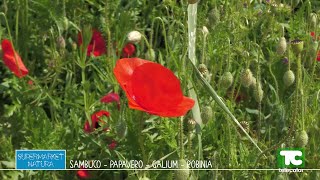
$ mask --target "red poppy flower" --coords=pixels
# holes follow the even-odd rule
[[[135,45],[131,43],[127,43],[122,50],[122,54],[121,57],[124,58],[132,57],[135,53],[136,49]]]
[[[21,78],[27,75],[28,73],[28,69],[26,68],[19,55],[14,49],[11,42],[7,39],[4,39],[1,44],[3,52],[3,56],[2,56],[4,63],[17,77]]]
[[[94,29],[91,31],[93,32],[91,40],[87,48],[87,56],[90,56],[92,53],[95,57],[99,56],[104,55],[102,54],[106,53],[106,44],[104,39],[102,35],[98,30]],[[82,43],[82,36],[80,31],[78,34],[78,44],[81,45]]]
[[[112,140],[112,141],[108,146],[110,150],[114,150],[116,148],[117,144],[118,143],[114,140]]]
[[[100,99],[100,102],[105,103],[109,103],[116,102],[119,110],[120,108],[120,98],[118,94],[114,93],[110,93],[106,95]]]
[[[86,179],[90,178],[90,174],[88,170],[84,169],[82,170],[78,170],[77,172],[77,176],[81,179]]]
[[[320,51],[318,51],[317,56],[317,61],[320,61]]]
[[[86,122],[84,126],[84,130],[86,133],[90,133],[94,131],[95,129],[99,128],[99,122],[102,123],[103,123],[105,122],[100,119],[102,116],[109,117],[110,115],[110,113],[106,111],[103,110],[99,111],[95,113],[91,116],[92,123],[90,127],[90,125],[88,119]],[[105,130],[105,131],[109,129],[107,128],[103,129]]]
[[[194,100],[190,98],[183,96],[178,78],[170,70],[159,64],[150,61],[137,58],[125,58],[117,61],[114,71],[117,80],[122,88],[125,92],[128,99],[130,108],[148,112],[148,113],[164,117],[177,117],[185,115],[194,105]]]

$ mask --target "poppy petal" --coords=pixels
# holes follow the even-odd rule
[[[139,66],[146,63],[154,63],[149,61],[138,58],[124,58],[119,60],[118,60],[114,69],[114,74],[117,80],[122,88],[125,92],[129,102],[129,107],[136,109],[140,107],[139,106],[132,97],[132,94],[131,79],[134,69]]]
[[[90,175],[88,170],[78,170],[77,172],[77,176],[81,179],[87,179],[91,176]]]
[[[135,84],[132,87],[132,98],[142,107],[151,111],[159,112],[164,111],[169,109],[173,109],[175,107],[182,101],[183,97],[182,91],[180,86],[180,82],[176,76],[170,70],[159,64],[153,63],[147,63],[137,67],[134,71],[132,77],[132,84]]]
[[[20,56],[19,55],[13,48],[12,44],[9,40],[5,39],[4,39],[1,44],[3,51],[3,59],[4,63],[17,77],[21,78],[27,75],[28,74],[28,70],[23,63]]]
[[[100,102],[105,103],[109,103],[116,102],[119,110],[120,108],[120,98],[118,94],[116,93],[110,93],[104,96],[100,99]]]
[[[131,43],[127,43],[122,50],[122,55],[120,56],[124,58],[133,56],[136,50],[136,49],[135,45]]]
[[[162,112],[157,112],[156,115],[164,117],[178,117],[183,116],[194,106],[195,102],[193,99],[189,98],[184,96],[182,101],[173,109],[164,111]]]
[[[104,39],[102,33],[95,29],[93,29],[92,32],[92,37],[90,42],[87,48],[87,56],[90,56],[92,54],[96,57],[100,56],[106,53],[106,44]],[[78,34],[78,43],[80,46],[83,42],[82,41],[82,35],[80,31]]]

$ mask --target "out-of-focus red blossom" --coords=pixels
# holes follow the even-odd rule
[[[315,60],[320,61],[320,51],[318,51],[317,54],[317,59]],[[315,40],[315,32],[311,32],[310,35],[311,35],[313,40]],[[318,40],[320,40],[320,36],[318,36]]]
[[[315,32],[311,32],[310,35],[311,35],[313,40],[317,39],[315,37]],[[316,37],[319,39],[317,40],[320,40],[320,36]]]
[[[227,94],[228,97],[234,99],[234,100],[236,103],[240,103],[242,101],[246,100],[247,98],[245,94],[241,92],[240,91],[237,95],[237,90],[233,91],[228,91]]]
[[[77,171],[77,176],[81,179],[86,179],[90,178],[90,174],[88,170],[84,169],[80,170]],[[81,168],[83,168],[82,166]]]
[[[116,148],[117,144],[118,143],[114,140],[112,140],[112,141],[108,146],[108,147],[110,150],[114,150]]]
[[[124,58],[132,57],[135,53],[136,52],[136,48],[134,44],[130,43],[128,43],[123,47],[122,52],[122,53],[121,57]]]
[[[118,94],[116,93],[110,93],[104,96],[100,99],[100,102],[105,103],[109,103],[116,102],[119,110],[120,108],[120,98]]]
[[[102,123],[106,123],[100,119],[102,116],[109,117],[110,115],[110,113],[106,111],[102,110],[100,111],[99,111],[95,113],[91,116],[91,117],[92,122],[91,127],[88,120],[86,121],[84,126],[84,130],[86,133],[90,133],[92,132],[99,127],[99,122]],[[107,131],[108,129],[109,128],[105,128],[104,131]]]
[[[87,48],[87,56],[90,56],[92,53],[94,57],[100,56],[106,53],[106,44],[104,39],[102,35],[98,30],[94,29],[92,31],[92,37],[90,42]],[[78,44],[81,45],[82,45],[82,35],[80,31],[78,34]]]
[[[4,63],[10,70],[12,72],[18,77],[21,78],[27,75],[28,73],[28,69],[27,69],[22,61],[21,57],[19,55],[14,49],[12,43],[8,39],[4,39],[1,44],[3,52],[2,58],[4,62]]]
[[[185,115],[194,105],[194,100],[184,96],[181,89],[179,80],[172,71],[161,65],[150,61],[137,58],[125,58],[117,61],[114,71],[115,76],[120,85],[125,92],[128,99],[130,108],[142,111],[148,112],[148,113],[164,117],[177,117]]]

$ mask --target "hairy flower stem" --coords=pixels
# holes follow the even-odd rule
[[[304,129],[304,116],[303,95],[302,78],[302,73],[301,56],[301,52],[297,57],[297,77],[296,94],[296,112],[297,112],[301,111],[300,116],[300,122],[299,120],[302,129]],[[301,107],[299,109],[299,102]],[[298,118],[298,113],[297,116]]]
[[[139,146],[142,154],[143,162],[146,163],[147,163],[147,157],[145,151],[144,142],[144,138],[142,134],[142,132],[144,128],[144,119],[143,117],[144,113],[142,112],[140,117],[139,124],[140,134],[139,132],[138,138]],[[143,178],[145,175],[146,171],[143,171]]]
[[[184,157],[184,152],[183,137],[183,115],[180,119],[179,124],[179,136],[180,134],[179,139],[180,155],[180,159],[183,159]]]

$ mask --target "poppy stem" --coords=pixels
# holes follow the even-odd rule
[[[144,138],[142,134],[144,121],[144,114],[142,111],[139,121],[139,126],[140,132],[138,136],[138,140],[141,151],[144,164],[148,162],[147,161],[144,145]],[[143,177],[144,177],[146,172],[145,171],[141,171],[143,172]]]
[[[184,157],[184,151],[183,136],[183,115],[180,119],[179,124],[179,135],[180,133],[179,139],[180,155],[180,159],[183,159]]]

